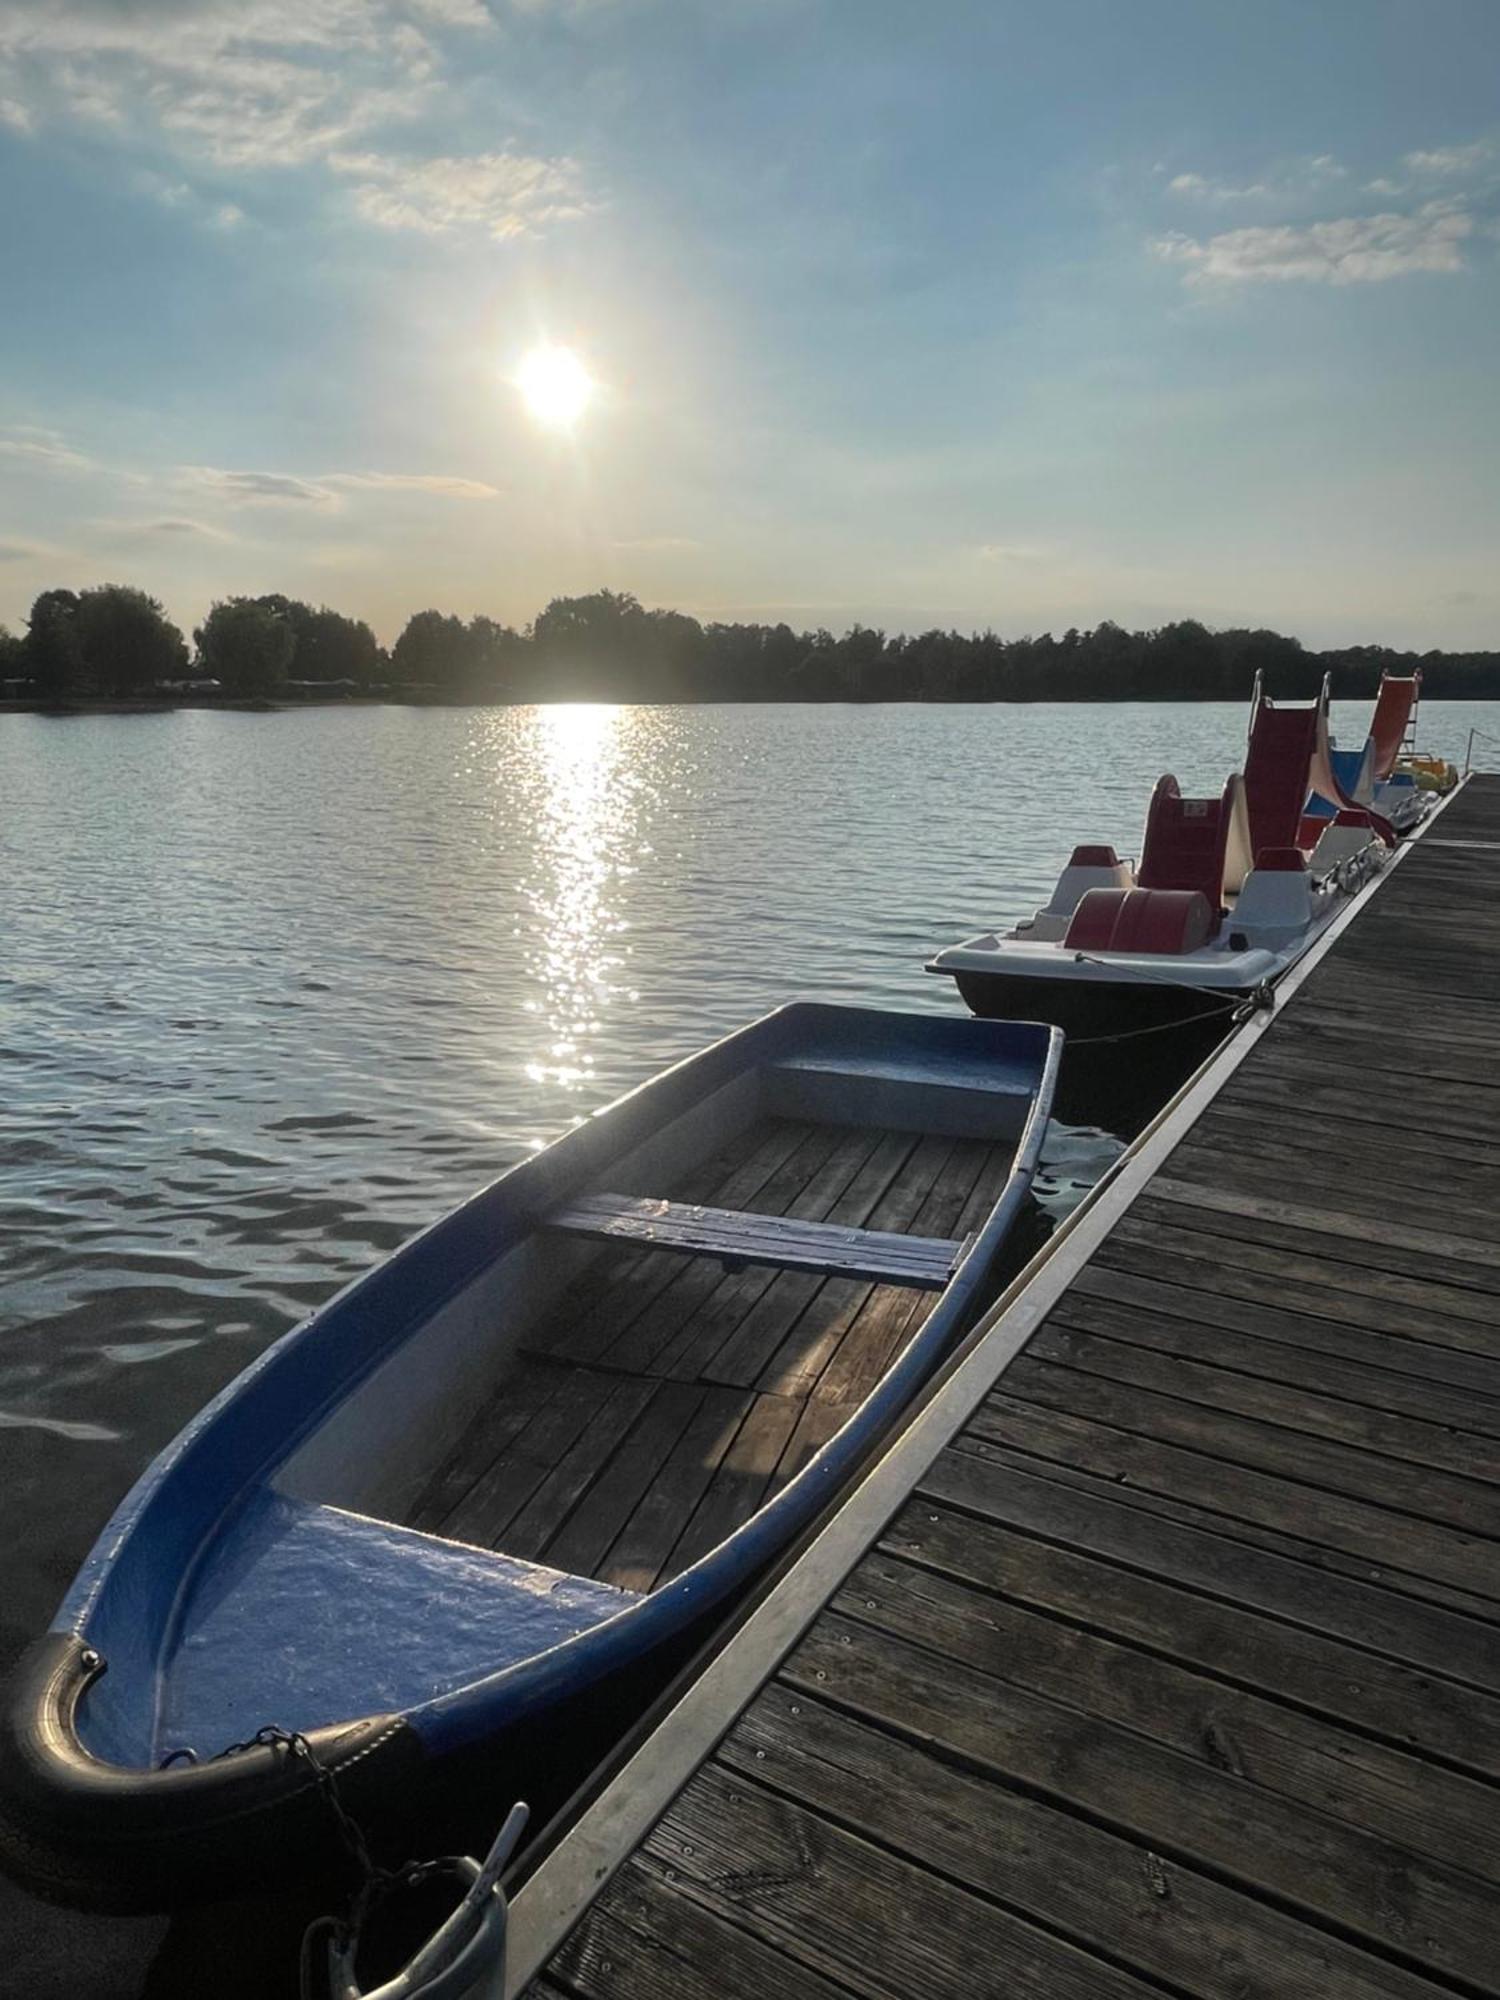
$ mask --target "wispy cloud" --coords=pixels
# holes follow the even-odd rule
[[[987,563],[1030,563],[1045,559],[1050,552],[1037,545],[990,542],[975,545],[973,552],[978,559]]]
[[[424,160],[403,159],[371,152],[332,154],[329,163],[335,171],[351,180],[354,206],[363,219],[383,227],[441,234],[463,229],[480,230],[500,240],[535,233],[548,224],[580,218],[597,205],[585,194],[579,165],[567,157],[545,158],[509,151],[466,157],[441,157]]]
[[[179,467],[179,475],[185,484],[200,490],[207,496],[235,506],[289,505],[331,508],[337,504],[337,496],[330,488],[296,476],[266,472],[230,470],[205,466]]]
[[[227,539],[222,530],[192,518],[180,517],[168,517],[136,523],[113,524],[122,532],[136,532],[144,536],[174,539],[200,538],[221,541]]]
[[[1225,204],[1264,199],[1299,200],[1328,189],[1347,179],[1349,170],[1332,155],[1325,153],[1282,162],[1273,169],[1249,181],[1235,181],[1217,175],[1192,170],[1178,172],[1167,180],[1167,191],[1177,197],[1205,203]],[[1161,175],[1168,171],[1163,164],[1155,170]]]
[[[1488,166],[1496,157],[1496,148],[1489,140],[1481,139],[1468,144],[1408,152],[1402,163],[1414,174],[1449,179],[1464,177]]]
[[[35,426],[13,426],[0,430],[0,457],[23,461],[38,469],[81,470],[90,467],[93,461],[71,447],[58,431]]]
[[[1234,201],[1267,195],[1271,191],[1265,182],[1257,182],[1246,185],[1236,185],[1194,172],[1183,172],[1173,177],[1168,183],[1169,193],[1217,201]]]
[[[178,467],[178,480],[205,496],[232,507],[288,506],[329,511],[341,505],[341,495],[346,492],[410,492],[463,501],[485,501],[498,497],[499,489],[487,483],[458,475],[361,471],[333,472],[310,477],[265,471],[227,469],[204,466]]]
[[[461,500],[480,501],[499,497],[499,489],[487,483],[453,475],[361,472],[324,475],[324,482],[329,485],[358,490],[405,491],[424,493]]]
[[[0,539],[0,563],[18,563],[55,556],[61,552],[46,545],[29,541]]]
[[[1344,217],[1300,226],[1288,224],[1236,229],[1200,240],[1174,231],[1151,242],[1154,255],[1183,267],[1188,281],[1196,284],[1266,282],[1323,282],[1339,285],[1379,282],[1418,273],[1453,273],[1464,269],[1464,244],[1475,232],[1474,218],[1464,209],[1447,203],[1428,203],[1413,214],[1388,212],[1368,217]]]
[[[27,106],[12,98],[0,96],[0,125],[22,134],[30,133],[35,127],[35,115]]]
[[[233,167],[281,166],[314,160],[383,124],[420,110],[439,59],[425,29],[475,32],[492,24],[479,0],[138,0],[128,7],[91,0],[11,0],[0,13],[0,67],[7,97],[30,125],[40,118],[80,119],[168,137],[182,154]]]

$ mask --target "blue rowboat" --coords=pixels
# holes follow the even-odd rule
[[[683,1642],[817,1515],[969,1325],[1032,1179],[1056,1078],[1062,1037],[1046,1027],[799,1003],[783,1008],[672,1068],[500,1178],[278,1341],[206,1407],[144,1474],[100,1536],[47,1635],[23,1660],[0,1716],[0,1859],[27,1884],[57,1898],[100,1908],[166,1908],[318,1871],[339,1843],[322,1773],[332,1772],[341,1807],[396,1852],[474,1780],[496,1786],[679,1656]]]

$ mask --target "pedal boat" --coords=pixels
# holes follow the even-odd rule
[[[654,1691],[684,1645],[826,1507],[974,1319],[999,1255],[1028,1197],[1057,1076],[1062,1037],[1048,1028],[803,1003],[786,1006],[668,1070],[514,1168],[280,1339],[204,1409],[148,1469],[104,1530],[46,1635],[20,1664],[0,1717],[0,1860],[33,1890],[90,1908],[162,1909],[316,1875],[339,1858],[336,1827],[314,1765],[286,1741],[255,1742],[263,1727],[300,1734],[366,1836],[397,1859],[424,1852],[432,1815],[478,1789],[498,1817],[578,1730],[596,1726],[624,1685]]]
[[[1395,676],[1383,671],[1369,732],[1360,751],[1330,748],[1330,764],[1346,801],[1384,817],[1398,837],[1405,837],[1420,824],[1437,803],[1437,791],[1423,787],[1413,766],[1415,754],[1412,749],[1419,706],[1421,669],[1410,676]],[[1340,808],[1337,800],[1314,791],[1307,802],[1307,815],[1318,820],[1331,820]]]
[[[1229,1024],[1236,1009],[1266,993],[1316,940],[1348,897],[1382,866],[1396,834],[1379,814],[1347,797],[1330,760],[1327,680],[1313,705],[1273,704],[1256,683],[1245,771],[1230,776],[1219,799],[1184,799],[1171,775],[1159,779],[1149,806],[1139,863],[1133,867],[1108,846],[1076,847],[1048,903],[1007,933],[989,932],[938,952],[925,970],[952,978],[971,1012],[988,1018],[1021,1015],[1053,1022],[1083,1045],[1195,1021]],[[1311,818],[1304,809],[1315,792],[1336,802],[1331,819]]]

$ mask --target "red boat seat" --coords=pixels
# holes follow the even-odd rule
[[[1257,870],[1275,872],[1306,872],[1307,858],[1302,846],[1264,849],[1256,855],[1255,864]],[[1329,822],[1319,820],[1314,823],[1321,827]]]
[[[1243,780],[1236,773],[1227,781],[1219,800],[1183,799],[1173,776],[1159,778],[1150,803],[1136,883],[1147,890],[1198,892],[1208,901],[1215,928],[1227,895],[1237,892],[1249,867],[1250,853]]]
[[[1085,893],[1077,906],[1064,939],[1064,949],[1093,953],[1107,951],[1173,955],[1194,951],[1209,941],[1217,927],[1220,914],[1199,889],[1128,888],[1096,888]]]

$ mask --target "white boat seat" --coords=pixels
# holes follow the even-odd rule
[[[606,1240],[626,1240],[644,1248],[719,1258],[727,1267],[756,1264],[936,1291],[945,1289],[973,1239],[948,1239],[874,1230],[609,1193],[595,1193],[553,1211],[545,1218],[544,1227]]]

